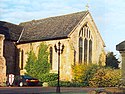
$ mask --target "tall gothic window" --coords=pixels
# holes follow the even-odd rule
[[[92,63],[92,40],[89,40],[89,63]]]
[[[83,40],[80,36],[79,41],[79,63],[82,63],[83,49]]]
[[[79,35],[79,63],[82,63],[84,60],[84,63],[92,63],[92,37],[90,29],[86,23],[81,29]]]
[[[52,66],[53,56],[53,49],[54,48],[50,47],[50,60],[51,68],[52,70]]]
[[[87,52],[88,48],[87,47],[88,43],[86,42],[88,42],[86,38],[84,40],[84,63],[87,63]]]

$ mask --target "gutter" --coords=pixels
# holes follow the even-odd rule
[[[70,37],[65,36],[64,37],[60,37],[52,38],[47,39],[35,40],[24,41],[16,42],[16,45],[24,44],[29,43],[37,42],[44,41],[57,40],[61,40],[69,38]]]

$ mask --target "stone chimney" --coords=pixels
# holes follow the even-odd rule
[[[4,39],[4,35],[0,34],[0,85],[4,82],[6,82],[6,67],[5,58],[3,56],[3,47]]]

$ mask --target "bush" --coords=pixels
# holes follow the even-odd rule
[[[63,87],[70,87],[71,86],[71,82],[69,81],[60,81],[60,86]]]
[[[71,83],[71,87],[83,87],[87,86],[86,83],[73,82]]]
[[[48,82],[57,80],[58,76],[58,74],[52,73],[46,73],[48,74],[43,74],[40,79],[41,82]]]
[[[85,87],[86,86],[89,86],[89,81],[93,76],[96,72],[99,67],[97,65],[93,64],[88,65],[82,64],[78,65],[75,65],[71,68],[73,68],[73,74],[74,78],[73,81],[79,83],[83,83]]]
[[[97,87],[114,87],[118,85],[120,81],[119,81],[121,77],[121,71],[119,70],[117,70],[109,68],[103,68],[99,69],[94,75],[93,78],[90,79],[89,84],[90,86]]]
[[[49,83],[48,81],[48,86],[55,87],[58,85],[57,81],[50,81]]]
[[[86,86],[82,83],[75,82],[65,81],[60,81],[60,86],[63,87],[81,87]],[[52,87],[56,87],[58,84],[58,82],[56,81],[52,81],[47,84]]]

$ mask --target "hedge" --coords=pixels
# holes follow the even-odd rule
[[[98,70],[90,80],[89,82],[89,86],[96,87],[114,87],[118,86],[121,78],[121,70],[119,69],[115,70],[117,69],[106,68],[102,68]]]
[[[59,85],[62,87],[82,87],[87,86],[83,83],[74,82],[66,81],[60,81],[60,84]],[[52,82],[48,82],[48,86],[55,87],[58,85],[58,82],[56,81],[50,81]]]
[[[40,81],[43,82],[48,82],[57,80],[58,76],[58,74],[54,73],[45,73],[47,74],[43,74],[40,78]]]

